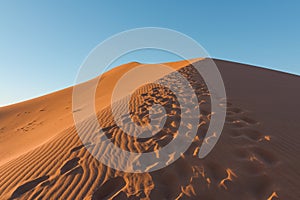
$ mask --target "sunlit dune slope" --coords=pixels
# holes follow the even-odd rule
[[[74,125],[72,113],[72,92],[73,88],[71,87],[40,97],[16,104],[0,108],[0,131],[1,135],[0,140],[0,164],[18,156],[42,144],[64,130]],[[97,109],[100,110],[110,104],[112,91],[116,83],[120,77],[130,70],[140,65],[140,63],[132,62],[115,68],[103,74],[97,91],[96,102]],[[189,61],[185,61],[168,63],[164,63],[164,64],[173,68],[178,69],[193,61],[193,60]],[[83,84],[87,85],[95,80],[92,80]]]

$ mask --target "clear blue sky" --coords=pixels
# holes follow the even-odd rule
[[[114,34],[133,28],[149,26],[170,28],[184,33],[198,41],[208,52],[212,57],[256,65],[300,75],[300,63],[299,59],[300,51],[300,1],[247,1],[206,1],[148,1],[144,0],[118,1],[64,1],[0,1],[0,67],[1,79],[0,90],[1,94],[0,101],[0,106],[6,105],[41,95],[70,86],[74,83],[78,69],[89,52],[99,43]],[[168,61],[168,56],[163,60],[159,55],[156,61],[154,56],[141,56],[134,60],[142,62],[155,62]]]

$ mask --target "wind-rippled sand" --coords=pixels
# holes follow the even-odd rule
[[[189,81],[198,98],[201,112],[199,119],[197,135],[188,150],[176,161],[167,167],[154,172],[138,173],[128,173],[117,171],[102,164],[93,157],[86,148],[91,151],[103,151],[96,146],[98,135],[87,119],[84,123],[84,128],[92,142],[82,144],[73,122],[73,112],[80,112],[80,109],[72,111],[72,87],[67,89],[14,105],[0,108],[0,199],[156,199],[201,199],[205,200],[216,199],[237,199],[262,200],[289,199],[296,200],[300,198],[300,158],[299,154],[300,132],[299,109],[300,103],[300,78],[297,76],[227,61],[215,60],[223,78],[228,98],[225,124],[221,137],[212,152],[202,160],[197,157],[202,143],[209,143],[209,138],[204,139],[211,117],[210,95],[204,82],[196,70],[185,61],[165,64],[174,68]],[[110,99],[114,86],[120,77],[129,70],[140,66],[136,62],[126,64],[105,73],[102,78],[103,85],[98,88],[100,92],[96,93],[96,106],[98,121],[103,125],[105,134],[113,144],[127,151],[140,152],[154,151],[168,144],[175,137],[180,121],[180,114],[189,110],[181,110],[175,95],[168,88],[162,87],[157,83],[177,80],[176,74],[167,74],[156,82],[144,85],[134,92],[130,100],[130,113],[122,117],[122,124],[130,131],[131,127],[126,127],[128,120],[140,125],[149,123],[149,107],[155,103],[165,106],[167,120],[163,129],[156,135],[147,139],[138,139],[124,133],[115,123],[111,111]],[[117,103],[117,109],[123,109],[127,105],[120,99]],[[189,101],[190,97],[182,94],[183,101]],[[154,113],[155,119],[160,120],[163,116]],[[198,60],[194,65],[200,65],[206,60]],[[192,128],[186,125],[186,131]],[[108,152],[113,157],[115,152]]]

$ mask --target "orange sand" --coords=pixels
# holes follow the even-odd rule
[[[100,163],[85,149],[78,136],[74,124],[72,112],[72,87],[28,101],[0,108],[0,199],[263,199],[267,200],[284,199],[300,199],[299,133],[300,129],[298,106],[300,101],[300,78],[297,76],[227,61],[215,60],[223,78],[228,98],[226,123],[219,141],[212,152],[205,159],[199,159],[197,155],[210,119],[210,98],[205,85],[187,61],[183,61],[165,64],[185,75],[192,85],[198,88],[197,93],[201,110],[200,122],[197,136],[185,154],[174,163],[163,169],[149,173],[133,174],[116,171]],[[104,73],[96,92],[95,105],[99,121],[109,126],[114,126],[110,110],[112,91],[119,78],[131,69],[139,67],[139,63],[134,62],[126,64]],[[163,134],[152,138],[146,143],[130,142],[131,138],[117,129],[107,129],[105,133],[112,138],[112,142],[124,149],[139,151],[147,149],[154,150],[166,145],[173,137],[178,124],[176,111],[171,110],[177,106],[174,101],[168,107],[175,116],[166,122],[167,131]],[[133,117],[140,123],[147,121],[142,109],[138,109],[150,100],[155,100],[160,94],[162,102],[171,98],[170,93],[154,93],[155,84],[148,84],[135,91],[132,100]],[[203,60],[198,59],[190,61],[200,65]],[[173,76],[162,76],[166,81]],[[141,98],[143,93],[148,99]],[[90,130],[87,123],[86,131]],[[129,95],[126,90],[123,95]]]

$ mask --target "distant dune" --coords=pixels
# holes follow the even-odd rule
[[[211,112],[209,91],[196,70],[186,61],[164,63],[186,77],[196,92],[201,110],[197,135],[188,150],[176,161],[165,168],[150,173],[126,173],[112,169],[102,164],[89,153],[85,146],[96,152],[94,144],[83,144],[78,136],[72,114],[81,110],[72,110],[72,87],[24,102],[0,108],[0,199],[156,199],[229,199],[260,199],[264,200],[287,199],[298,200],[300,196],[300,111],[300,76],[293,75],[252,66],[214,59],[223,79],[227,95],[227,112],[225,125],[221,137],[212,152],[202,160],[197,155],[210,122]],[[119,78],[131,69],[140,67],[140,63],[132,62],[113,69],[103,74],[95,96],[95,107],[99,122],[105,125],[105,133],[111,142],[125,150],[141,152],[159,149],[174,138],[179,121],[178,103],[171,92],[155,84],[144,85],[131,96],[131,115],[123,119],[125,126],[128,119],[140,124],[147,123],[148,114],[146,109],[153,103],[162,103],[168,112],[166,124],[163,132],[145,141],[139,141],[125,134],[116,126],[111,113],[111,101],[112,92]],[[173,73],[162,76],[159,81],[177,80]],[[200,65],[206,60],[194,59],[193,65]],[[87,121],[85,125],[87,133],[94,134]],[[119,106],[121,110],[124,106],[120,97]],[[128,91],[124,90],[123,96],[129,95]]]

